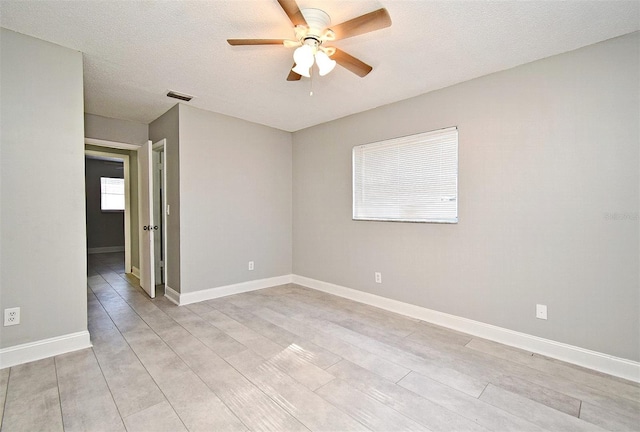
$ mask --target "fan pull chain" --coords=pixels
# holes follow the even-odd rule
[[[313,96],[313,76],[314,78],[313,68],[311,68],[310,73],[310,91],[309,96]]]

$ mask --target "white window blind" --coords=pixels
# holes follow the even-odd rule
[[[353,220],[363,220],[457,223],[458,132],[455,127],[353,147]]]
[[[101,210],[106,211],[123,211],[125,208],[124,179],[120,178],[116,178],[100,177],[101,185]]]

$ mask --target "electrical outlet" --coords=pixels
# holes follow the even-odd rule
[[[378,283],[382,283],[382,279],[381,274],[380,272],[375,272],[375,282]]]
[[[248,264],[248,270],[253,271],[254,269],[254,261],[249,261]]]
[[[547,306],[545,305],[537,304],[536,307],[536,318],[544,320],[547,320]]]
[[[4,326],[9,326],[16,325],[20,324],[20,310],[19,306],[14,308],[8,308],[4,310]]]

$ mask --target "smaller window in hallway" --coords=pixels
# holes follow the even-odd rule
[[[124,182],[124,179],[118,178],[100,177],[101,185],[101,211],[124,211],[125,207]]]

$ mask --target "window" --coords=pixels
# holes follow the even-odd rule
[[[124,211],[125,204],[124,185],[124,179],[118,178],[100,177],[101,185],[101,211]]]
[[[457,223],[457,176],[458,132],[456,127],[449,128],[353,147],[353,220]]]

